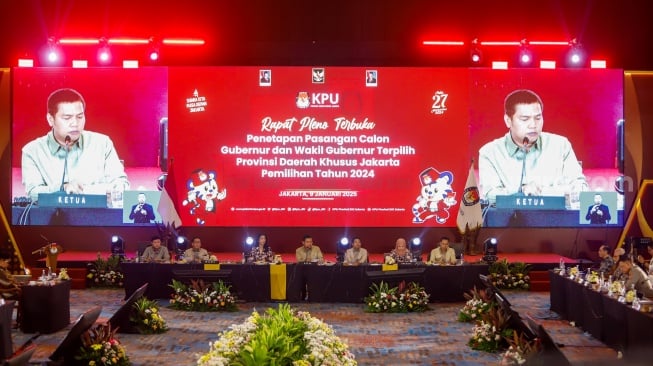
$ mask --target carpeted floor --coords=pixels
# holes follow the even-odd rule
[[[338,336],[346,341],[360,365],[495,365],[500,363],[500,355],[471,350],[467,345],[472,329],[472,324],[456,322],[456,315],[464,303],[431,304],[428,312],[416,314],[365,314],[363,305],[349,304],[322,304],[298,303],[292,305],[295,309],[307,311],[331,325]],[[242,322],[254,310],[263,311],[275,303],[244,303],[239,305],[240,311],[232,313],[202,313],[177,311],[166,308],[167,303],[161,303],[163,316],[170,329],[167,333],[156,335],[119,334],[118,338],[124,345],[134,365],[195,365],[198,355],[207,351],[210,343],[217,339],[218,332],[226,329],[232,324]],[[564,321],[558,319],[555,313],[549,311],[549,292],[505,292],[506,296],[520,315],[528,314],[544,325],[556,343],[564,344],[561,350],[574,365],[615,364],[619,361],[616,352]],[[75,318],[96,304],[103,306],[101,318],[109,318],[120,305],[124,295],[123,290],[91,289],[71,291],[71,317]],[[68,328],[56,333],[42,336],[35,341],[38,347],[33,359],[45,359],[63,338]],[[15,348],[31,336],[14,329],[12,335]]]

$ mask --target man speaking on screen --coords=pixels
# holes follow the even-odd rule
[[[496,201],[496,195],[553,196],[567,196],[571,193],[587,190],[587,184],[580,165],[568,139],[562,136],[541,131],[544,123],[543,112],[543,104],[539,96],[531,90],[522,89],[513,91],[504,100],[504,123],[509,130],[505,135],[486,144],[479,151],[479,185],[482,198],[492,204]]]
[[[85,113],[86,107],[84,99],[80,93],[73,89],[65,88],[54,91],[48,98],[46,119],[51,129],[48,133],[26,144],[22,150],[22,179],[26,192],[33,200],[38,200],[38,193],[64,192],[71,194],[104,194],[114,189],[126,190],[129,186],[125,171],[112,142],[108,136],[98,133],[84,130],[86,121]]]

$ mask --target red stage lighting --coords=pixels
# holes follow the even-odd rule
[[[157,61],[159,59],[159,55],[158,51],[154,50],[152,50],[151,52],[150,50],[149,57],[150,61]]]
[[[162,43],[166,45],[204,45],[205,43],[206,42],[202,39],[183,39],[179,38],[179,39],[166,38],[162,40]]]

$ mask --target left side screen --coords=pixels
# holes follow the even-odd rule
[[[114,68],[88,69],[58,68],[17,68],[13,70],[12,96],[12,224],[17,225],[65,225],[92,226],[148,225],[160,219],[155,209],[159,199],[158,180],[162,173],[160,158],[161,154],[160,133],[168,113],[168,69],[163,67],[131,69]],[[84,99],[75,110],[75,102],[66,101],[48,109],[48,98],[63,89],[73,89]],[[79,195],[67,201],[58,196],[63,182],[79,182]],[[69,145],[61,149],[61,141]],[[71,107],[70,111],[64,110],[63,105]]]

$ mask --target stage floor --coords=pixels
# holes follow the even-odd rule
[[[570,258],[553,253],[498,253],[499,260],[507,259],[509,263],[518,262],[523,262],[531,265],[531,269],[539,271],[557,267],[562,258],[567,266],[588,264],[587,260],[578,260]],[[110,252],[95,252],[67,251],[59,255],[57,267],[62,268],[81,268],[86,267],[87,263],[95,261],[99,256],[104,259],[109,258]],[[220,253],[215,253],[219,261],[225,263],[238,263],[242,261],[242,252],[222,252]],[[288,263],[295,262],[295,253],[280,253],[284,262]],[[470,256],[472,255],[465,255],[465,262],[470,263],[476,263],[482,261],[482,255]],[[383,259],[383,254],[370,254],[370,262],[382,263]],[[336,253],[325,253],[324,256],[325,260],[335,263]],[[126,252],[126,259],[132,259],[136,256],[136,252]],[[39,259],[37,266],[44,267],[44,259]]]

